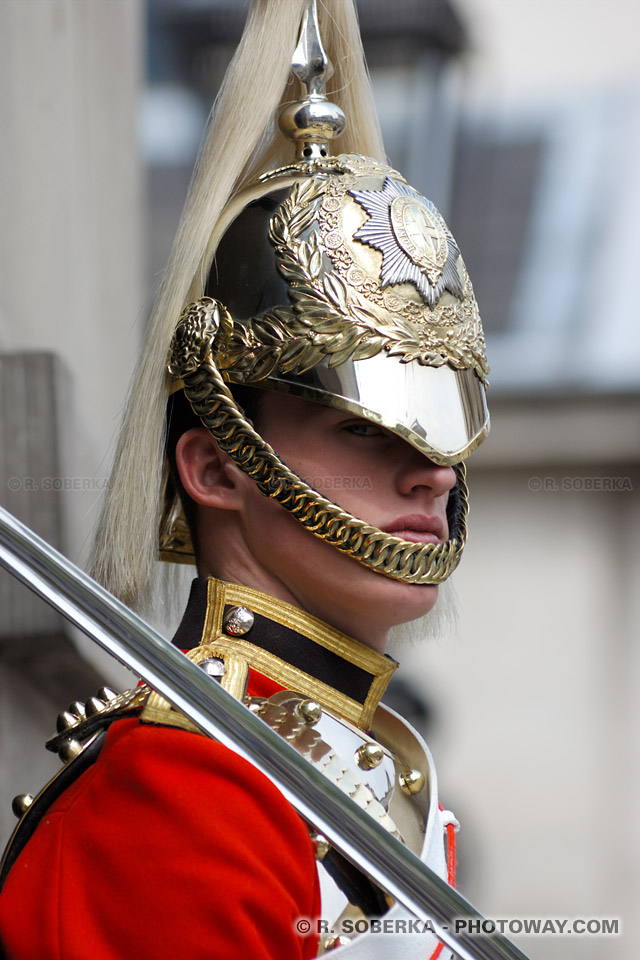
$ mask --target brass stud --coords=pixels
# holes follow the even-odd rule
[[[74,714],[68,711],[63,711],[57,716],[56,727],[58,733],[62,733],[79,724],[79,718]]]
[[[58,749],[58,754],[63,763],[68,763],[81,753],[83,748],[81,743],[78,740],[70,739],[62,742],[62,743]]]
[[[34,798],[33,795],[27,794],[21,794],[13,798],[12,803],[12,810],[15,816],[19,819],[24,815],[33,802]]]
[[[320,719],[322,715],[322,706],[314,700],[306,700],[298,703],[295,708],[294,712],[299,719],[302,719],[305,724],[312,726],[316,724]]]
[[[118,694],[111,688],[107,686],[102,686],[97,692],[96,698],[101,700],[107,703],[117,698]]]
[[[79,701],[74,701],[69,705],[68,712],[75,715],[76,717],[81,718],[85,716],[85,706],[83,702]]]
[[[370,770],[379,766],[384,757],[384,751],[380,744],[371,742],[367,742],[357,749],[355,756],[356,762],[359,768],[363,770]]]
[[[199,662],[198,666],[209,676],[215,679],[220,679],[226,674],[226,666],[222,658],[208,658]]]
[[[403,792],[408,795],[416,795],[424,788],[425,782],[425,778],[421,771],[407,768],[400,773],[399,778],[399,783]]]
[[[85,710],[87,718],[94,716],[104,711],[106,705],[103,700],[99,699],[96,697],[90,697],[85,704]]]
[[[332,937],[328,938],[324,941],[324,949],[327,950],[337,949],[338,947],[350,945],[352,938],[342,935]]]
[[[231,609],[224,619],[224,629],[227,634],[231,636],[243,636],[249,632],[253,626],[254,622],[254,614],[246,607],[242,606],[238,606]]]
[[[325,836],[321,834],[311,833],[310,837],[316,860],[322,862],[331,849],[331,845]]]

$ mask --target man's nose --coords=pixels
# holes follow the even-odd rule
[[[455,486],[457,479],[454,467],[437,464],[417,451],[413,451],[413,454],[404,466],[399,465],[397,485],[400,493],[404,495],[409,495],[419,488],[426,488],[430,490],[435,498],[448,493]]]

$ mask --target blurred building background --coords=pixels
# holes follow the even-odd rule
[[[463,820],[460,857],[463,891],[493,917],[621,917],[623,936],[541,937],[520,941],[536,960],[635,960],[640,941],[632,923],[640,890],[638,855],[640,664],[638,644],[640,561],[640,339],[636,302],[640,207],[640,66],[636,53],[640,8],[627,0],[361,0],[361,24],[390,160],[439,205],[461,246],[481,306],[492,367],[492,436],[471,461],[471,538],[456,581],[460,602],[460,636],[402,654],[406,675],[429,705],[428,736],[438,764],[443,801]],[[222,0],[5,0],[0,7],[0,115],[3,129],[0,318],[0,500],[78,562],[83,562],[120,412],[155,285],[171,243],[204,121],[241,29],[246,4]],[[48,761],[41,746],[65,701],[90,695],[101,678],[125,684],[122,673],[0,573],[0,827],[3,839],[11,827],[10,797],[40,784]]]

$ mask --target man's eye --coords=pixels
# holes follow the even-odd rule
[[[382,435],[382,430],[375,425],[364,421],[356,421],[345,425],[344,429],[348,432],[354,435],[366,437],[378,436]]]

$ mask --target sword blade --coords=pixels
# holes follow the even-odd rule
[[[0,564],[50,604],[67,619],[179,709],[205,733],[236,752],[261,770],[281,791],[297,812],[354,864],[420,920],[431,924],[437,936],[463,960],[528,960],[514,944],[501,934],[483,932],[484,916],[293,749],[291,745],[218,685],[148,624],[0,506]]]

